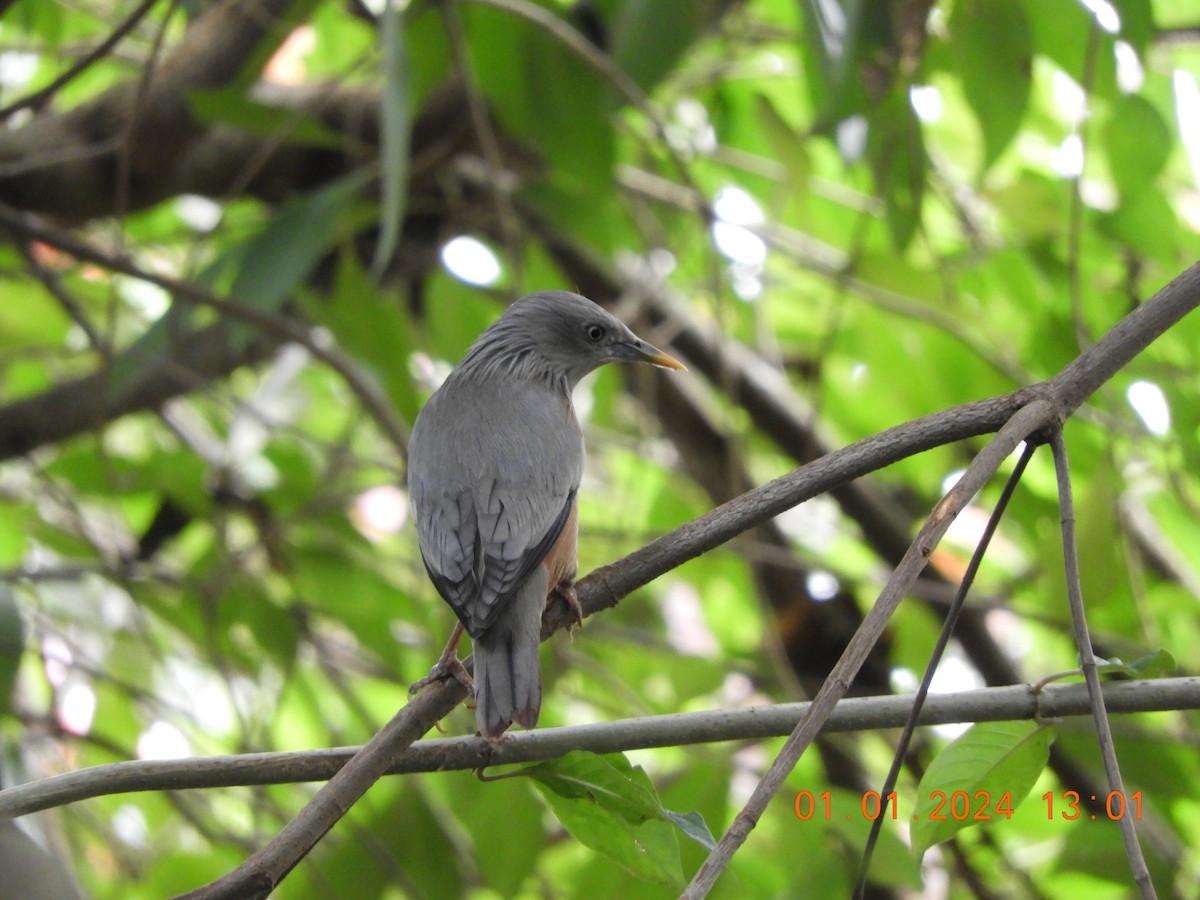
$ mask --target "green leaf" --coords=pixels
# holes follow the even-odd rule
[[[784,165],[787,174],[788,188],[792,191],[803,191],[807,189],[812,163],[806,144],[779,112],[770,98],[761,92],[754,96],[755,108],[760,125],[765,134],[776,159]]]
[[[1024,4],[1013,0],[963,0],[956,4],[950,22],[949,44],[961,78],[964,94],[981,128],[984,142],[983,172],[992,165],[1016,135],[1029,102],[1033,50],[1032,35]]]
[[[1113,102],[1104,131],[1104,139],[1110,167],[1114,181],[1123,196],[1134,193],[1151,181],[1162,171],[1170,155],[1172,144],[1171,130],[1158,111],[1149,101],[1137,95],[1124,95]]]
[[[624,763],[624,757],[619,754],[603,756],[583,751],[572,751],[559,759],[529,767],[522,772],[560,797],[572,800],[587,800],[634,824],[661,816],[661,807],[654,792],[634,782],[626,771],[622,771],[612,760],[617,757]]]
[[[0,350],[7,351],[41,343],[46,344],[56,344],[64,341],[70,326],[70,321],[59,306],[47,302],[44,290],[39,286],[16,282],[5,285],[5,302],[0,305]]]
[[[703,818],[698,812],[679,813],[664,809],[651,782],[640,767],[634,766],[620,753],[603,756],[584,751],[573,751],[558,760],[533,767],[525,772],[541,782],[549,789],[568,799],[586,799],[604,806],[634,824],[654,817],[673,823],[690,838],[710,850],[717,843]]]
[[[927,156],[924,147],[920,125],[904,92],[893,92],[885,102],[872,111],[869,120],[869,151],[877,192],[885,203],[885,217],[893,245],[898,251],[907,247],[919,225],[926,181]]]
[[[382,185],[381,225],[372,265],[373,274],[378,279],[392,257],[399,238],[406,209],[412,115],[410,92],[411,77],[409,67],[403,10],[392,0],[388,0],[382,15],[381,35],[383,50],[384,87],[382,94],[382,145],[380,150]]]
[[[464,21],[473,38],[471,47],[478,83],[505,123],[559,171],[556,176],[576,189],[601,193],[601,185],[611,181],[615,157],[615,136],[608,122],[615,95],[609,85],[578,56],[541,31],[498,11],[471,5],[464,9]]]
[[[550,804],[563,827],[581,842],[642,880],[677,890],[685,884],[679,854],[679,847],[672,826],[661,821],[652,820],[637,826],[618,820],[607,819],[594,807],[551,798]]]
[[[1113,464],[1102,460],[1090,489],[1079,504],[1077,536],[1080,587],[1084,600],[1092,607],[1109,608],[1106,601],[1114,595],[1114,590],[1123,583],[1121,562],[1113,549],[1120,542],[1120,526],[1117,520],[1117,499],[1114,486],[1118,481]],[[1057,566],[1058,583],[1062,585],[1062,565]],[[1055,562],[1061,559],[1061,548],[1056,548]],[[1098,627],[1094,619],[1091,627]]]
[[[890,14],[887,4],[866,2],[859,0],[836,0],[836,10],[823,0],[803,0],[802,58],[806,71],[805,81],[822,130],[866,109],[868,100],[861,73],[885,53],[891,30]]]
[[[639,878],[674,889],[682,887],[684,882],[678,844],[673,826],[660,820],[650,820],[635,825],[593,804],[569,800],[543,788],[543,795],[561,824],[579,842],[620,865]]]
[[[1045,767],[1055,730],[1052,726],[1023,721],[976,724],[938,754],[927,770],[918,787],[918,803],[911,834],[914,855],[919,859],[926,849],[951,837],[963,829],[977,823],[973,816],[986,814],[995,820],[1002,798],[1008,798],[1007,806],[1015,809],[1030,791]],[[964,809],[968,812],[965,818],[956,818]]]
[[[351,205],[366,180],[365,174],[355,173],[339,179],[288,204],[258,233],[240,247],[241,264],[230,288],[231,297],[254,309],[277,310],[299,285],[334,242],[343,215]]]
[[[1122,202],[1116,211],[1098,217],[1100,233],[1118,243],[1126,246],[1138,255],[1170,264],[1179,252],[1179,224],[1176,211],[1163,191],[1153,184],[1145,184],[1142,188],[1122,197]]]
[[[1090,83],[1092,92],[1097,96],[1110,97],[1116,90],[1116,72],[1113,36],[1101,29],[1092,13],[1081,3],[1071,0],[1034,0],[1024,5],[1031,25],[1036,51],[1050,59],[1081,85]]]
[[[408,369],[408,358],[413,349],[411,320],[403,304],[393,299],[381,297],[352,249],[340,255],[332,294],[317,298],[304,297],[305,308],[314,319],[329,327],[337,339],[337,343],[370,371],[383,386],[394,406],[411,422],[420,406]]]
[[[626,0],[621,5],[612,30],[612,56],[617,65],[635,81],[644,91],[648,91],[671,70],[696,37],[706,18],[705,14],[711,4],[685,0]]]
[[[1140,55],[1144,54],[1157,30],[1151,0],[1109,0],[1117,10],[1121,21],[1120,35],[1122,40],[1130,44]]]
[[[457,71],[445,26],[445,22],[440,9],[434,5],[409,3],[404,12],[404,38],[407,46],[420,48],[420,52],[408,55],[406,60],[409,74],[409,98],[414,110],[422,111],[425,103],[430,95],[444,89],[448,80]]]
[[[1097,660],[1098,664],[1097,668],[1100,675],[1112,678],[1124,678],[1132,680],[1170,676],[1177,668],[1175,659],[1167,650],[1161,648],[1127,663],[1116,657],[1106,660]]]
[[[545,175],[527,186],[521,194],[577,240],[607,252],[618,240],[619,207],[612,186],[616,155],[616,135],[611,125],[615,96],[610,85],[574,53],[541,31],[500,11],[472,4],[463,8],[463,19],[471,39],[472,62],[477,82],[508,132],[545,161]]]
[[[478,780],[447,773],[437,781],[446,790],[445,808],[452,811],[469,835],[479,873],[489,889],[504,897],[518,897],[522,883],[537,871],[543,848],[547,819],[545,806],[522,779],[503,779],[488,783],[482,794]],[[504,841],[497,840],[497,835],[505,835]]]
[[[664,809],[665,816],[690,838],[701,846],[710,851],[716,847],[716,840],[709,829],[702,815],[697,812],[679,813]]]
[[[1005,220],[1020,224],[1021,234],[1030,238],[1054,238],[1064,230],[1067,193],[1063,188],[1061,181],[1051,179],[1040,173],[1025,168],[1015,178],[996,188],[985,189],[984,196],[992,202]]]
[[[288,204],[259,232],[217,259],[196,280],[203,284],[210,284],[219,272],[238,265],[229,292],[231,299],[250,309],[274,312],[288,299],[332,244],[342,215],[354,199],[366,179],[361,173],[342,178]],[[146,359],[172,358],[172,349],[181,336],[189,334],[196,311],[190,304],[176,303],[126,351],[114,359],[106,386],[107,396],[112,403],[146,376]],[[245,346],[256,334],[256,330],[240,322],[230,322],[230,339],[231,344]]]
[[[622,754],[603,756],[574,750],[560,759],[524,769],[523,773],[531,776],[563,826],[581,843],[618,863],[640,878],[676,889],[684,883],[678,843],[672,818],[662,809],[651,783],[641,767],[631,767]],[[699,839],[696,821],[685,816],[685,823],[679,825],[690,836]]]
[[[441,897],[464,897],[472,893],[464,881],[469,867],[444,810],[438,810],[414,783],[399,781],[380,785],[371,793],[371,802],[357,802],[344,824],[355,838],[324,849],[336,850],[325,855],[320,866],[312,866],[308,873],[312,880],[291,897],[330,897],[330,884],[347,886],[339,896],[380,897],[394,896]],[[396,890],[393,872],[403,872],[405,892]],[[392,868],[379,865],[378,858],[384,852]]]
[[[395,585],[390,583],[378,569],[368,565],[361,555],[350,552],[349,541],[362,539],[349,534],[335,544],[329,539],[338,537],[333,521],[322,521],[319,529],[321,540],[306,540],[301,536],[294,536],[295,545],[289,548],[289,564],[294,566],[293,582],[298,596],[318,611],[332,616],[353,634],[359,643],[385,660],[395,658],[399,647],[388,626],[399,616],[414,617],[409,597],[397,593]],[[388,603],[376,602],[346,603],[346,597],[367,598],[388,598]],[[349,532],[349,525],[342,524],[342,528]]]
[[[1092,822],[1088,814],[1082,814],[1079,821],[1072,822],[1055,835],[1055,842],[1059,848],[1051,862],[1052,869],[1058,873],[1079,872],[1087,879],[1080,883],[1087,888],[1088,895],[1097,897],[1106,896],[1117,898],[1130,896],[1131,879],[1128,858],[1123,841],[1120,824],[1102,815]],[[1178,863],[1172,864],[1153,841],[1144,841],[1143,850],[1153,885],[1172,885],[1179,877]],[[1167,890],[1165,896],[1187,896],[1187,894]],[[1097,890],[1100,886],[1112,888],[1106,893],[1103,889]],[[1057,822],[1062,827],[1069,823]]]

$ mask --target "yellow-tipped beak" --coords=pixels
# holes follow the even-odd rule
[[[675,358],[655,348],[651,347],[649,352],[644,357],[645,361],[656,366],[663,368],[677,370],[686,371],[686,366]]]
[[[678,370],[686,370],[685,366],[675,358],[665,353],[641,339],[636,337],[616,345],[614,354],[617,358],[631,361],[648,363],[663,368]]]

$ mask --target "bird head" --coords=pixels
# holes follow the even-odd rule
[[[464,362],[474,359],[478,365],[499,365],[513,370],[526,369],[532,374],[546,373],[565,379],[572,388],[585,375],[604,364],[617,361],[643,362],[665,368],[685,369],[682,363],[636,336],[629,328],[601,307],[580,295],[562,291],[545,291],[526,296],[509,306],[503,315],[475,343]]]

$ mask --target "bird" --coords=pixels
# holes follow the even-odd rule
[[[514,301],[475,341],[418,413],[409,438],[408,491],[422,560],[432,583],[459,621],[436,666],[413,689],[451,675],[473,689],[479,735],[496,741],[514,722],[532,730],[541,708],[540,625],[543,611],[551,596],[561,596],[580,622],[582,615],[574,589],[578,524],[577,497],[586,456],[571,392],[585,375],[608,362],[642,362],[669,369],[685,369],[682,363],[636,336],[627,326],[594,302],[574,293],[548,289]],[[473,681],[456,656],[463,629],[473,642]]]

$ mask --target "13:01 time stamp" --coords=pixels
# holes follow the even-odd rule
[[[1103,802],[1106,817],[1117,822],[1129,815],[1139,822],[1142,817],[1142,791],[1137,791],[1127,796],[1114,790],[1105,795],[1089,794],[1089,800],[1093,803]],[[1105,817],[1081,809],[1081,795],[1077,791],[1069,790],[1057,795],[1053,791],[1044,793],[1041,799],[1046,802],[1047,819],[1055,818],[1055,804],[1060,804],[1057,817],[1067,820],[1086,818],[1092,820]]]
[[[963,790],[948,792],[938,790],[931,793],[928,806],[912,816],[914,820],[925,818],[931,821],[985,821],[1002,818],[1011,819],[1014,810],[1011,792],[1005,791],[993,799],[992,792],[983,790],[972,793]],[[835,798],[829,790],[815,796],[810,790],[796,793],[794,808],[796,817],[804,822],[814,819],[829,821],[836,815],[844,814],[847,819],[858,817],[869,820],[881,817],[899,819],[896,791],[882,796],[877,791],[862,792],[857,809],[834,810]],[[1116,822],[1129,815],[1140,822],[1142,815],[1142,793],[1138,791],[1128,795],[1114,791],[1103,796],[1089,795],[1090,803],[1103,803],[1105,816],[1087,812],[1081,805],[1083,801],[1078,791],[1068,790],[1058,794],[1052,791],[1044,793],[1041,799],[1045,802],[1047,819],[1061,818],[1066,820],[1107,818]]]

